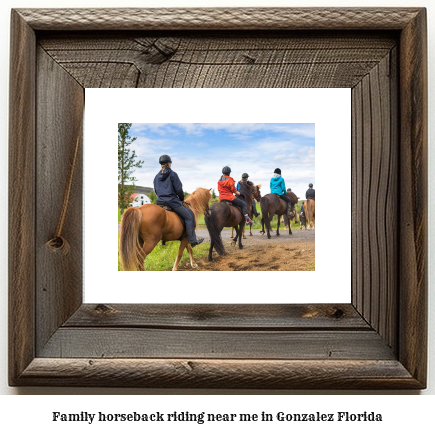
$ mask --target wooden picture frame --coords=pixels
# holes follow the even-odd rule
[[[422,8],[302,8],[255,9],[20,9],[12,11],[10,89],[9,310],[9,381],[11,386],[77,386],[290,389],[417,389],[426,388],[427,352],[427,80],[426,10]],[[70,245],[68,254],[48,250],[44,244],[56,234],[77,139],[81,142],[85,87],[348,87],[352,89],[352,304],[301,305],[92,305],[82,304],[82,162],[80,149],[63,222],[63,235]]]

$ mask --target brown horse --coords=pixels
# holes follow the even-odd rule
[[[304,203],[304,209],[307,223],[308,223],[307,229],[313,228],[314,230],[315,226],[315,201],[311,199],[307,199]]]
[[[205,222],[209,233],[221,233],[224,227],[236,228],[236,235],[232,242],[232,246],[235,246],[237,241],[240,249],[243,249],[242,240],[242,235],[245,224],[245,218],[240,210],[236,206],[223,202],[210,205],[210,213],[205,215]],[[252,194],[251,187],[246,183],[241,183],[240,190],[240,198],[246,202],[249,211],[252,209]],[[220,255],[225,253],[225,251],[220,236],[219,237],[220,243],[216,243],[215,239],[211,239],[208,258],[210,262],[213,260],[212,255],[213,247]]]
[[[122,218],[120,231],[119,250],[123,271],[144,271],[144,261],[147,255],[153,250],[160,240],[165,241],[181,240],[177,256],[172,271],[176,271],[184,249],[186,248],[190,257],[190,262],[192,267],[197,267],[193,260],[192,249],[189,243],[182,223],[178,215],[174,212],[167,211],[159,206],[152,204],[147,204],[134,208],[128,208],[124,213]],[[211,198],[210,190],[205,188],[197,188],[185,201],[188,207],[194,212],[196,224],[201,215],[208,212],[208,205]]]
[[[262,215],[261,224],[262,222],[262,229],[259,234],[263,235],[265,232],[264,227],[266,226],[267,233],[267,237],[271,239],[270,230],[271,232],[271,227],[270,223],[274,215],[278,216],[277,226],[277,230],[276,235],[280,236],[279,230],[280,222],[280,217],[287,213],[287,204],[284,200],[280,199],[277,194],[267,194],[260,199],[260,204]],[[291,196],[292,206],[292,213],[295,214],[294,200]],[[296,204],[298,200],[297,197],[294,193],[290,192],[286,195],[292,194],[296,199]],[[291,226],[289,224],[289,235],[292,235]]]

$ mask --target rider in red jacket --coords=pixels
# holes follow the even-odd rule
[[[220,203],[223,200],[229,201],[237,207],[241,208],[246,220],[246,224],[251,225],[254,223],[249,217],[247,205],[244,201],[240,199],[235,197],[233,194],[240,195],[235,186],[235,180],[230,176],[231,168],[226,165],[222,170],[223,175],[221,177],[218,182],[219,199]]]

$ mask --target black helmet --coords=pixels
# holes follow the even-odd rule
[[[311,183],[307,186],[312,187],[313,187],[313,184]]]
[[[247,178],[250,176],[246,173],[243,173],[241,177],[243,178]]]
[[[222,173],[224,174],[228,174],[231,173],[231,168],[227,166],[226,166],[222,169]]]
[[[292,191],[291,188],[287,188],[287,191]]]
[[[159,160],[159,164],[165,164],[169,162],[172,163],[172,161],[170,157],[170,156],[165,154],[165,155],[160,156]]]
[[[277,168],[274,170],[274,173],[281,175],[281,169]]]

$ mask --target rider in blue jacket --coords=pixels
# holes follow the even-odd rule
[[[249,176],[247,173],[243,173],[241,177],[242,178],[239,182],[238,180],[236,187],[238,192],[239,190],[240,192],[241,183],[244,181],[248,181]],[[252,212],[255,217],[257,217],[260,215],[257,210],[256,206],[256,202],[254,198],[252,198]]]
[[[281,176],[281,169],[277,168],[274,172],[273,176],[270,181],[270,189],[272,194],[276,194],[287,203],[287,215],[290,219],[292,211],[292,206],[290,198],[287,195],[287,193],[284,179]]]
[[[193,211],[183,205],[184,197],[183,186],[176,172],[172,171],[171,167],[172,161],[168,155],[162,155],[159,159],[161,169],[154,178],[154,190],[158,197],[157,202],[158,205],[167,205],[185,221],[187,237],[192,248],[205,240],[202,238],[197,239],[195,231],[195,219]]]
[[[315,190],[313,188],[313,184],[311,183],[309,184],[309,188],[306,192],[306,199],[310,199],[315,200]]]

